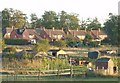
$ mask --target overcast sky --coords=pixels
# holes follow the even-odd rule
[[[0,8],[1,12],[4,8],[12,8],[20,10],[27,14],[28,18],[29,17],[31,13],[36,13],[38,17],[39,17],[44,14],[44,11],[48,11],[51,10],[56,12],[57,13],[63,10],[67,12],[68,13],[73,13],[71,12],[79,14],[79,19],[81,20],[82,18],[85,19],[90,17],[91,18],[97,17],[102,24],[108,17],[108,14],[111,13],[116,14],[117,16],[118,12],[118,3],[120,0],[1,0],[0,3]]]

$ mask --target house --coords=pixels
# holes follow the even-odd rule
[[[68,30],[67,35],[72,35],[72,36],[77,38],[81,40],[85,40],[84,39],[86,35],[86,29],[84,30],[79,30],[77,27],[77,30]]]
[[[44,29],[46,28],[37,29],[37,31],[36,31],[39,35],[40,37],[44,39],[48,39],[50,41],[61,40],[65,38],[65,32],[64,32],[62,28],[62,30],[54,29],[54,27],[51,29]]]
[[[99,29],[97,30],[93,30],[91,29],[90,33],[93,38],[93,41],[100,41],[105,39],[106,37],[107,39],[107,34],[105,34],[105,32]]]
[[[12,25],[12,28],[8,27],[4,28],[3,33],[3,37],[6,38],[10,38],[10,35],[13,30],[14,27]]]
[[[64,50],[59,49],[55,50],[57,49],[53,49],[48,51],[48,55],[51,55],[55,57],[62,58],[67,58],[68,55],[67,54]]]
[[[95,63],[96,72],[100,71],[98,72],[105,75],[113,75],[117,73],[117,68],[114,64],[113,60],[110,58],[106,57],[102,57],[102,58],[97,59]]]
[[[89,34],[93,37],[93,41],[100,41],[106,38],[108,36],[104,33],[106,32],[103,32],[103,31],[99,29],[97,30],[92,30],[92,28],[89,32],[85,29],[86,30],[79,30],[77,27],[77,30],[68,30],[68,34],[67,32],[68,35],[72,35],[72,36],[77,38],[81,40],[85,40],[84,39],[87,33],[91,33]]]
[[[13,39],[17,38],[15,39],[19,38],[17,39],[23,39],[27,40],[31,43],[35,44],[37,39],[41,39],[39,35],[38,37],[38,35],[34,29],[22,28],[17,28],[11,27],[13,28],[6,28],[6,34],[5,32],[4,38],[9,38]]]

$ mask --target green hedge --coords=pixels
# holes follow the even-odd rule
[[[4,39],[5,43],[5,44],[10,45],[27,45],[28,43],[28,41],[24,39]]]

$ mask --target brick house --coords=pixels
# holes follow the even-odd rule
[[[38,39],[41,39],[40,35],[39,37],[38,35],[34,29],[22,28],[18,29],[20,28],[16,28],[12,27],[13,28],[6,28],[5,32],[6,30],[6,32],[4,36],[4,38],[7,38],[16,39],[14,38],[18,39],[16,38],[21,39],[25,39],[29,41],[31,43],[36,43],[37,38]]]
[[[72,35],[72,36],[77,38],[81,40],[85,40],[84,39],[86,35],[86,30],[80,30],[76,29],[78,30],[68,30],[67,36],[68,35]]]
[[[106,38],[107,36],[104,32],[99,29],[97,30],[93,30],[91,29],[90,31],[86,31],[86,29],[84,30],[80,30],[76,29],[78,30],[68,30],[68,34],[67,32],[68,35],[72,35],[72,36],[77,38],[81,40],[85,40],[84,39],[87,33],[91,33],[89,34],[93,37],[93,41],[100,41]]]
[[[103,57],[104,58],[100,58],[96,60],[95,65],[96,72],[100,71],[98,72],[105,75],[113,75],[117,73],[117,68],[118,67],[114,66],[114,63],[111,58]]]
[[[107,39],[107,34],[105,34],[105,32],[99,29],[97,30],[93,30],[91,29],[90,33],[92,36],[95,42],[96,41],[100,41],[105,39],[106,37]]]
[[[55,28],[49,29],[41,28],[36,30],[40,30],[35,32],[38,32],[39,36],[44,39],[48,39],[49,41],[60,40],[65,38],[65,32],[64,32],[62,28],[62,30],[54,29]]]

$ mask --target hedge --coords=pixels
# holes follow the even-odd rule
[[[5,44],[10,45],[27,45],[28,43],[28,41],[24,39],[4,39],[5,43]]]

